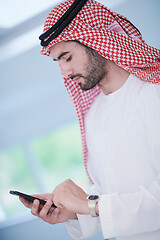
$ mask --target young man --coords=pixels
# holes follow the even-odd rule
[[[58,61],[64,77],[65,85],[71,97],[76,108],[81,130],[84,156],[85,167],[92,184],[91,190],[87,194],[71,180],[67,180],[55,188],[51,194],[37,195],[43,199],[48,200],[44,207],[39,206],[38,199],[32,204],[20,198],[25,206],[31,208],[31,212],[45,221],[54,224],[60,222],[65,222],[69,231],[73,238],[78,239],[86,238],[101,230],[105,239],[114,237],[118,240],[160,240],[160,234],[160,131],[160,85],[154,83],[160,82],[160,66],[159,55],[160,51],[145,44],[137,29],[123,17],[112,12],[102,5],[94,1],[89,0],[68,26],[42,50],[43,54],[51,56],[53,60]],[[55,8],[49,15],[46,21],[44,31],[50,28],[66,11],[73,1],[69,0]],[[51,208],[52,202],[56,205],[56,209]]]

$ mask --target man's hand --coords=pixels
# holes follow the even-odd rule
[[[53,194],[47,194],[33,195],[33,196],[47,201],[45,205],[43,207],[40,203],[36,198],[33,203],[21,197],[19,198],[20,200],[26,207],[31,209],[31,213],[34,215],[51,224],[61,223],[66,221],[70,219],[77,219],[77,215],[75,214],[89,214],[87,195],[82,189],[71,180],[68,179],[56,187],[52,193]],[[52,203],[53,203],[58,207],[56,208],[51,207]]]
[[[88,205],[87,195],[79,186],[75,184],[72,180],[68,179],[56,187],[54,191],[52,193],[52,199],[54,203],[58,208],[62,209],[64,208],[70,211],[71,212],[81,214],[89,214],[89,210]]]
[[[35,201],[33,203],[21,197],[19,197],[20,200],[26,207],[31,209],[31,213],[35,216],[36,216],[47,222],[51,224],[61,223],[66,221],[70,219],[76,219],[77,217],[75,213],[69,211],[65,208],[55,208],[51,207],[52,203],[53,203],[51,199],[52,199],[52,194],[41,194],[39,195],[35,195],[33,196],[47,201],[45,205],[43,206],[39,204],[41,203],[37,200],[33,200]]]

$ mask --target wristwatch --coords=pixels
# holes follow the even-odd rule
[[[99,197],[98,195],[90,195],[87,197],[88,201],[88,205],[90,213],[92,217],[97,217],[98,215],[97,216],[95,209],[97,201],[98,203]]]

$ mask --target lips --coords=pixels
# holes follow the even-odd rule
[[[80,83],[80,78],[82,77],[76,76],[78,77],[73,77],[73,79],[75,82]]]

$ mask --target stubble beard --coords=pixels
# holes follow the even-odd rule
[[[90,48],[86,47],[85,47],[87,55],[88,55],[88,63],[84,68],[84,73],[85,71],[86,75],[79,75],[79,76],[84,78],[85,79],[85,83],[79,83],[80,86],[82,90],[86,91],[91,89],[93,88],[103,80],[107,74],[108,73],[107,68],[107,63],[106,59],[99,54],[94,50]]]

